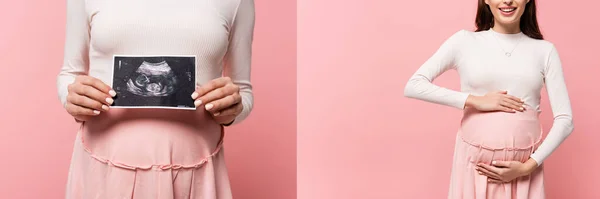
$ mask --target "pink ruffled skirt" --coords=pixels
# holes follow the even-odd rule
[[[497,112],[481,112],[466,109],[456,140],[448,199],[545,199],[543,176],[543,165],[539,166],[531,175],[519,178],[509,183],[489,183],[486,176],[478,174],[475,168],[478,163],[484,163],[490,165],[492,161],[518,161],[525,162],[538,146],[542,137],[542,129],[538,117],[538,112],[530,108],[524,112],[511,113]]]
[[[192,111],[170,112],[166,114],[157,114],[157,111],[112,109],[96,120],[82,124],[75,141],[66,190],[66,199],[228,199],[232,198],[222,147],[223,135],[223,130],[221,126],[210,120],[208,115]]]

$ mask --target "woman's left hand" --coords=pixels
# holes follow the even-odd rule
[[[211,113],[214,119],[221,124],[231,124],[235,119],[243,110],[242,99],[239,93],[239,87],[232,82],[231,78],[227,77],[222,77],[213,80],[197,89],[192,95],[192,97],[195,101],[194,103],[196,107],[204,105],[204,109]]]
[[[476,170],[478,171],[480,175],[484,175],[488,177],[488,182],[497,183],[506,183],[512,181],[517,178],[523,176],[529,175],[537,166],[536,161],[531,159],[524,163],[517,161],[493,161],[491,165],[480,163],[476,166]]]

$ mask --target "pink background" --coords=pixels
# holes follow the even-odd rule
[[[1,64],[0,83],[3,87],[0,103],[0,188],[1,198],[14,199],[63,198],[69,162],[77,126],[61,107],[58,101],[55,85],[55,79],[61,65],[64,36],[65,6],[64,1],[47,1],[39,0],[17,1],[0,0],[0,60]],[[282,198],[294,198],[296,194],[296,36],[296,1],[255,0],[257,14],[252,81],[255,87],[255,108],[249,119],[240,125],[227,130],[226,145],[226,156],[235,197],[249,199]]]
[[[477,0],[444,1],[301,0],[298,4],[298,199],[427,198],[446,198],[455,136],[461,112],[455,109],[404,98],[403,89],[408,79],[426,59],[433,54],[444,40],[459,29],[475,29],[473,25]],[[597,84],[600,66],[597,62],[600,31],[597,10],[600,5],[598,1],[588,0],[571,3],[563,1],[539,1],[539,21],[547,39],[556,44],[563,61],[569,91],[572,98],[576,128],[573,134],[546,162],[546,186],[549,199],[577,198],[582,199],[600,198],[600,161],[598,157],[600,138],[598,120],[600,113],[597,102],[600,97]],[[437,83],[457,90],[459,85],[457,72],[450,72],[438,78]],[[552,124],[552,117],[547,98],[544,93],[542,118],[546,132]]]

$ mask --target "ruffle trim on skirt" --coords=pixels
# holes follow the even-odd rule
[[[80,126],[79,130],[81,134],[81,143],[84,150],[94,159],[105,164],[116,167],[131,170],[167,170],[190,169],[194,169],[202,167],[205,164],[213,157],[220,152],[223,147],[224,137],[224,130],[225,129],[221,128],[221,137],[214,151],[210,155],[203,158],[197,161],[193,164],[184,164],[186,165],[178,164],[174,164],[152,165],[132,165],[120,162],[112,161],[107,158],[101,157],[97,155],[86,145],[85,140],[83,134],[83,129],[85,122],[83,122]]]
[[[480,149],[484,149],[492,151],[504,151],[502,150],[511,151],[521,151],[530,150],[532,154],[534,150],[540,145],[542,140],[542,136],[539,136],[537,140],[533,142],[528,146],[522,147],[496,147],[486,146],[488,145],[473,142],[466,139],[462,136],[460,130],[459,131],[458,135],[463,142],[470,145]]]
[[[526,111],[518,113],[490,112],[483,112],[471,109],[466,109],[461,121],[461,125],[459,129],[458,136],[466,143],[477,148],[493,151],[525,151],[529,150],[532,154],[542,141],[543,135],[542,125],[539,121],[539,113],[529,107]]]

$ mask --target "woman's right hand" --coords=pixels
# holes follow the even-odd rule
[[[478,96],[470,95],[467,99],[466,105],[474,108],[480,111],[502,111],[512,113],[519,111],[521,112],[525,110],[524,102],[520,99],[516,97],[507,94],[507,91],[496,91],[494,92],[490,92],[483,96]]]
[[[111,88],[100,80],[86,75],[78,75],[74,82],[68,86],[68,95],[67,95],[65,108],[69,114],[71,114],[77,121],[87,121],[93,116],[99,115],[103,111],[109,110],[109,106],[115,101],[111,98],[117,94]]]

